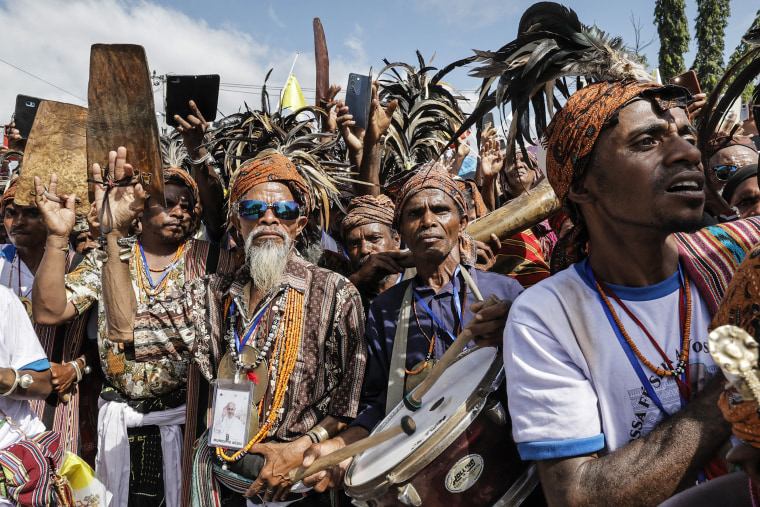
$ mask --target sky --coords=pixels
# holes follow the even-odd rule
[[[427,63],[440,67],[472,54],[472,49],[495,50],[514,39],[521,14],[533,2],[516,0],[385,0],[381,2],[332,1],[202,0],[0,0],[0,20],[6,42],[0,55],[0,121],[9,122],[17,93],[86,106],[90,46],[95,43],[130,43],[145,46],[150,69],[160,76],[170,74],[220,74],[219,110],[225,115],[237,112],[246,102],[253,108],[260,108],[260,88],[269,69],[274,69],[267,85],[276,94],[285,83],[291,66],[296,58],[294,71],[308,103],[314,103],[315,73],[312,21],[315,16],[322,20],[330,59],[330,81],[344,87],[350,72],[366,74],[372,66],[374,75],[384,66],[383,58],[418,65],[415,50],[419,50]],[[659,45],[653,20],[654,0],[636,1],[567,0],[563,3],[576,11],[581,21],[622,38],[629,47],[636,45],[632,18],[640,27],[641,43],[652,42],[643,51],[651,66],[656,66]],[[725,38],[727,60],[754,19],[758,6],[754,0],[731,0],[731,15]],[[444,79],[474,102],[480,81],[459,70]],[[687,13],[693,40],[696,0],[687,0]],[[163,87],[154,86],[157,112],[163,112]],[[695,40],[685,58],[687,67],[693,63]]]

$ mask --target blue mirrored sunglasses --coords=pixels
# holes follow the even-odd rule
[[[241,218],[252,219],[259,219],[263,217],[268,209],[272,209],[273,213],[277,218],[285,220],[292,220],[297,219],[300,215],[299,204],[293,201],[280,201],[272,203],[268,203],[258,200],[245,200],[237,202],[233,206],[233,212],[238,214]]]
[[[734,165],[722,165],[714,168],[715,173],[718,180],[722,181],[726,181],[737,171],[738,167]]]

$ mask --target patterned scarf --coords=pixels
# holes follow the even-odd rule
[[[311,201],[306,184],[296,168],[295,164],[282,154],[272,154],[264,157],[251,159],[243,164],[233,178],[230,193],[230,203],[238,202],[248,191],[259,183],[272,182],[279,182],[287,185],[291,191],[295,200],[306,208],[301,215],[307,215],[311,209]]]
[[[373,196],[366,195],[353,198],[347,208],[346,213],[341,225],[341,232],[344,237],[347,232],[353,228],[374,223],[378,223],[389,227],[393,227],[394,212],[394,205],[392,200],[385,195]]]

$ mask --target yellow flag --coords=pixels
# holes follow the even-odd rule
[[[297,80],[294,74],[290,74],[285,88],[283,92],[281,103],[281,107],[289,109],[293,111],[297,110],[306,106],[306,101],[303,95]]]

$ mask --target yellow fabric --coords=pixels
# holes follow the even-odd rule
[[[66,456],[60,470],[60,474],[67,477],[72,489],[79,490],[88,486],[94,477],[94,471],[85,461],[78,456],[69,452]]]
[[[306,106],[306,101],[303,95],[297,80],[294,74],[290,74],[285,88],[283,92],[281,103],[281,107],[289,109],[293,111],[297,110]]]

